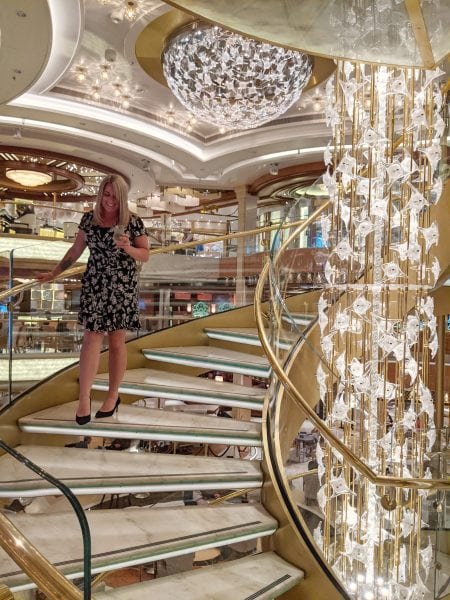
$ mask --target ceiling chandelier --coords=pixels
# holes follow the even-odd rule
[[[31,170],[19,169],[7,169],[5,174],[7,178],[25,187],[25,188],[41,186],[50,183],[52,180],[52,176],[48,173]]]
[[[143,16],[148,9],[148,3],[144,0],[98,0],[103,5],[110,5],[114,9],[110,16],[114,23],[119,23],[125,20],[132,22]]]
[[[257,127],[282,115],[299,97],[311,74],[312,64],[308,55],[251,39],[206,23],[196,23],[178,31],[167,43],[162,55],[163,69],[168,85],[181,104],[193,114],[204,121],[228,129],[248,129]]]

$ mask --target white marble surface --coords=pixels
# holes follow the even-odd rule
[[[155,600],[247,600],[254,595],[259,600],[270,600],[288,590],[303,579],[303,572],[283,560],[273,552],[269,552],[211,566],[130,586],[95,594],[96,600],[134,600],[148,598]]]
[[[169,508],[140,508],[125,510],[108,510],[90,511],[86,513],[92,537],[92,561],[94,573],[126,566],[193,552],[201,549],[214,547],[244,539],[250,539],[272,534],[278,524],[261,506],[240,504],[224,506],[200,506]],[[11,520],[34,545],[56,566],[71,577],[81,576],[82,542],[79,523],[74,513],[58,513],[49,515],[30,515],[22,514],[8,515]],[[14,591],[27,584],[28,580],[10,558],[1,549],[0,554],[0,580]]]
[[[209,338],[222,340],[261,347],[261,342],[256,328],[205,328],[204,330]],[[291,344],[298,339],[298,334],[284,331],[279,339],[277,339],[274,345],[285,349],[290,348]],[[266,330],[266,334],[269,340],[271,339],[270,331]]]
[[[229,489],[247,487],[259,487],[263,481],[259,462],[236,459],[170,454],[138,453],[75,448],[36,446],[18,446],[16,450],[67,485],[77,494],[108,493],[147,491],[218,489]],[[0,456],[0,497],[56,495],[61,492],[8,454]]]
[[[152,369],[141,368],[126,370],[120,388],[120,392],[136,395],[154,395],[161,398],[184,399],[197,402],[210,402],[230,406],[238,406],[244,402],[247,406],[262,405],[265,390],[242,386],[226,382],[221,382],[201,377],[197,377],[175,373],[169,373]],[[108,384],[108,374],[104,373],[97,376],[94,383],[94,389],[105,390]]]
[[[252,374],[263,376],[268,376],[270,372],[270,366],[266,357],[246,353],[212,346],[188,346],[176,347],[170,347],[143,349],[144,355],[151,360],[196,366],[200,366],[211,369],[215,368],[237,373]]]
[[[113,417],[98,420],[94,418],[86,425],[82,427],[76,425],[74,418],[78,402],[70,402],[37,412],[19,419],[19,427],[26,431],[82,435],[97,435],[127,439],[143,439],[185,441],[194,441],[198,442],[261,445],[261,428],[259,424],[227,418],[144,408],[121,404],[117,413]],[[93,402],[91,409],[92,417],[101,406],[101,402]]]

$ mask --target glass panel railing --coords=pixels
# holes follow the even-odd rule
[[[152,248],[149,261],[140,269],[139,288],[140,330],[127,333],[129,339],[180,324],[190,320],[230,310],[252,303],[257,279],[269,251],[269,242],[278,232],[278,225],[268,228],[205,238]],[[70,276],[48,283],[32,282],[36,272],[48,270],[49,259],[53,265],[67,250],[69,243],[58,239],[35,240],[16,236],[2,236],[3,244],[11,248],[2,252],[4,271],[12,284],[21,284],[23,288],[15,297],[12,313],[8,315],[6,303],[1,304],[6,312],[0,313],[2,320],[2,334],[5,339],[0,357],[0,383],[3,403],[11,400],[20,392],[41,379],[77,361],[82,341],[83,331],[77,320],[80,301],[81,277],[80,269],[72,268]],[[294,278],[307,280],[310,274],[305,271],[296,274]],[[11,321],[11,348],[7,343],[8,322]],[[107,349],[107,337],[102,348]],[[36,271],[29,268],[36,265]]]

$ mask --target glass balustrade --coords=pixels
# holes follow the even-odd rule
[[[83,334],[82,328],[77,321],[81,284],[81,273],[47,283],[35,282],[30,286],[36,272],[49,270],[66,252],[71,243],[63,240],[23,238],[16,236],[0,236],[3,244],[9,249],[1,250],[4,291],[11,285],[23,284],[24,289],[12,299],[9,313],[6,298],[2,301],[0,314],[2,342],[0,349],[0,375],[1,399],[3,403],[36,382],[77,361]],[[220,240],[210,237],[200,239],[152,248],[149,262],[141,265],[139,287],[140,330],[128,333],[129,339],[206,316],[223,312],[253,303],[255,286],[260,272],[270,250],[270,243],[286,234],[283,229],[273,228],[247,233],[229,234]],[[290,287],[309,289],[317,271],[315,263],[309,259],[302,263],[291,265]],[[299,220],[300,212],[292,211],[292,219]],[[8,333],[11,328],[11,338],[8,346]],[[82,256],[82,262],[87,260],[87,253]],[[311,249],[306,248],[301,251],[308,253]],[[265,293],[268,298],[268,287]]]

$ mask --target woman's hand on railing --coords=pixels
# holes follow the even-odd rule
[[[36,279],[42,283],[50,282],[51,281],[55,278],[55,275],[52,270],[47,272],[36,272],[34,275]]]

